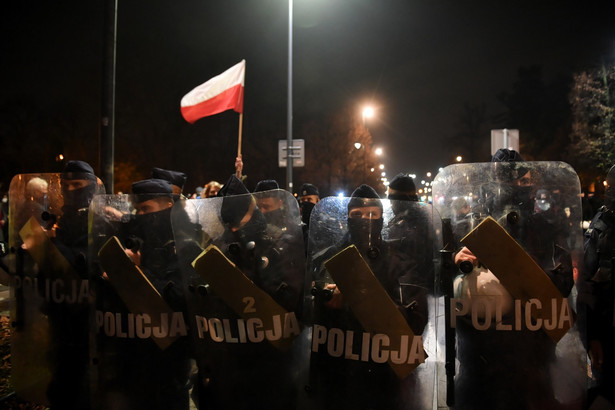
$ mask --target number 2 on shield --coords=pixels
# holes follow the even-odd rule
[[[242,300],[246,305],[244,309],[243,313],[255,313],[256,311],[255,306],[254,308],[255,302],[255,301],[254,297],[244,297]]]

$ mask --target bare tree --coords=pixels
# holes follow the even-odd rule
[[[369,130],[361,124],[361,119],[347,110],[335,114],[323,124],[311,123],[301,129],[298,134],[306,141],[306,167],[297,173],[301,182],[309,182],[318,186],[322,196],[335,194],[342,192],[349,196],[353,189],[363,183],[369,184],[375,188],[380,184],[379,175],[377,171],[377,158]]]

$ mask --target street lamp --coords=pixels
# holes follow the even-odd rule
[[[383,153],[383,152],[382,148],[379,147],[375,149],[375,153],[377,156],[381,156]]]
[[[287,148],[288,146],[287,155],[286,173],[287,185],[287,190],[292,193],[293,191],[293,175],[292,171],[293,159],[290,154],[293,154],[292,146],[293,136],[292,132],[293,108],[293,95],[292,82],[293,67],[292,63],[293,57],[292,51],[293,39],[293,0],[288,0],[288,59],[287,102]]]
[[[362,122],[364,127],[365,125],[366,118],[367,119],[372,118],[374,115],[374,108],[371,106],[365,106],[362,111]]]
[[[456,157],[456,161],[459,162],[461,162],[463,158],[461,157],[463,156],[459,155]]]

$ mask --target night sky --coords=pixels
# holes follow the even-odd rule
[[[503,92],[511,92],[519,67],[541,65],[546,81],[613,59],[615,51],[615,21],[606,10],[607,2],[444,0],[294,0],[293,86],[294,134],[307,122],[318,122],[335,110],[359,113],[362,105],[371,102],[376,108],[376,116],[368,124],[376,144],[384,147],[388,173],[437,171],[455,151],[455,147],[444,146],[456,132],[464,104],[486,104],[489,115],[494,117],[503,110],[496,97]],[[246,58],[244,133],[246,166],[255,157],[259,140],[271,144],[286,137],[288,4],[285,0],[169,0],[131,1],[119,0],[118,23],[116,134],[121,149],[147,149],[143,145],[130,148],[130,141],[139,141],[137,134],[150,135],[152,142],[175,140],[182,144],[166,151],[163,158],[153,155],[151,165],[190,170],[194,179],[221,179],[219,170],[208,170],[209,138],[228,138],[228,150],[216,148],[215,157],[223,156],[228,164],[225,175],[231,173],[236,145],[236,114],[230,112],[189,125],[181,117],[178,105],[184,93]],[[100,0],[52,2],[39,1],[3,3],[0,25],[1,34],[2,122],[6,131],[7,108],[22,104],[64,116],[89,122],[83,134],[96,140],[101,97],[103,5]],[[202,151],[200,168],[186,166],[182,161],[195,161],[179,151]],[[4,144],[21,144],[3,131]],[[492,123],[491,128],[515,128],[514,124]],[[273,176],[284,182],[283,169]],[[273,170],[277,165],[277,158],[271,158]],[[31,173],[46,169],[28,169]]]

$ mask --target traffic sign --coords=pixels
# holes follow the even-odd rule
[[[292,167],[303,167],[305,164],[305,144],[303,139],[293,139],[291,147],[292,148],[288,149],[287,140],[278,140],[278,157],[279,167],[287,167],[287,157],[293,158]]]

